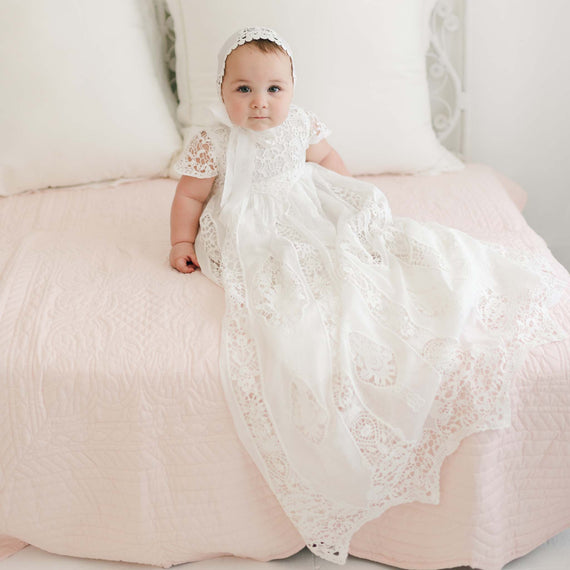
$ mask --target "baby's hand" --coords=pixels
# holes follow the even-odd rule
[[[170,254],[170,263],[172,267],[183,273],[191,273],[199,269],[199,265],[197,259],[195,251],[194,244],[187,242],[180,242],[172,246]]]

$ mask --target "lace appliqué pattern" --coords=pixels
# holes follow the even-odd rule
[[[386,233],[386,244],[388,251],[402,261],[411,265],[422,267],[439,269],[443,271],[447,269],[447,265],[440,254],[428,245],[420,243],[418,240],[406,235],[403,231],[390,228]]]
[[[312,391],[307,387],[303,381],[296,379],[290,383],[290,389],[292,404],[292,423],[308,441],[316,445],[320,444],[325,436],[326,432],[328,418],[328,414],[325,408],[320,404]]]
[[[319,302],[323,297],[327,289],[331,284],[331,278],[326,269],[319,255],[318,249],[313,245],[310,244],[305,236],[291,225],[286,224],[278,220],[275,224],[275,228],[277,235],[288,240],[297,253],[299,264],[303,273],[305,283],[308,285],[312,298]]]
[[[201,131],[201,133],[190,140],[181,156],[175,165],[175,170],[180,174],[200,178],[209,178],[214,177],[218,174],[218,170],[215,156],[213,143],[210,137],[206,131]]]
[[[197,237],[196,244],[205,251],[208,259],[210,276],[216,284],[221,285],[222,280],[223,266],[222,258],[220,250],[216,224],[210,212],[206,210],[200,218],[200,230]]]
[[[385,387],[394,385],[398,375],[398,369],[395,356],[393,352],[389,347],[376,343],[364,335],[355,332],[350,334],[349,339],[352,354],[354,355],[352,363],[354,375],[359,381],[370,384],[377,387]]]
[[[330,130],[323,122],[318,119],[316,115],[311,112],[307,112],[307,115],[310,121],[310,125],[309,144],[316,144],[331,134]]]
[[[308,297],[304,289],[302,281],[288,265],[280,263],[275,257],[270,256],[263,264],[255,277],[254,304],[257,313],[261,315],[267,324],[274,327],[282,327],[287,330],[291,330],[293,326],[302,318],[304,309],[308,302]]]
[[[353,255],[364,264],[372,264],[380,266],[386,263],[387,257],[387,250],[383,234],[388,218],[386,205],[377,203],[371,200],[364,202],[359,205],[359,201],[350,198],[350,194],[346,195],[337,191],[337,196],[357,210],[346,226],[350,233],[341,239],[341,247],[344,251]]]

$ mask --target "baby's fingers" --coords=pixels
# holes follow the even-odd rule
[[[175,267],[179,272],[186,273],[190,273],[196,270],[196,268],[189,257],[180,257],[175,260]]]
[[[195,254],[190,254],[189,259],[187,259],[187,264],[191,265],[198,269],[200,268],[197,258]]]
[[[187,258],[185,262],[187,269],[191,272],[196,270],[199,269],[199,264],[198,266],[197,260],[195,261],[190,257],[188,258]]]

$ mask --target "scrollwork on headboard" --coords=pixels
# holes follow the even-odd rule
[[[430,23],[431,35],[426,64],[432,114],[432,125],[439,140],[448,148],[459,155],[463,153],[464,121],[466,99],[463,87],[464,69],[464,54],[465,0],[438,0],[432,12]]]
[[[169,11],[165,0],[154,0],[156,16],[163,41],[162,46],[163,58],[166,65],[167,76],[170,87],[177,101],[178,101],[178,96],[176,78],[175,32],[173,18]]]

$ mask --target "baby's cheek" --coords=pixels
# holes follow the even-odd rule
[[[227,105],[226,108],[229,117],[232,123],[236,124],[241,125],[242,120],[243,118],[243,114],[239,106],[235,105]]]
[[[283,123],[286,119],[288,115],[289,111],[289,106],[285,106],[287,107],[281,107],[278,112],[278,120],[279,124]]]

